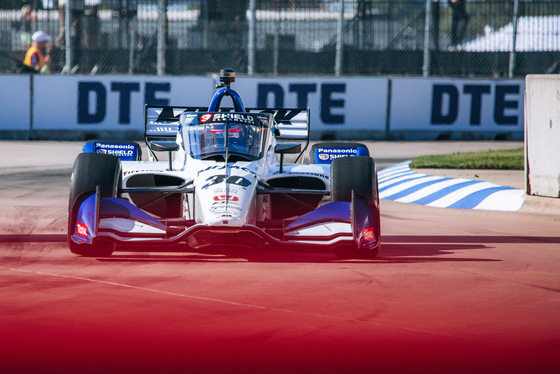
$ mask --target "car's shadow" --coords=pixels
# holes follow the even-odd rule
[[[111,257],[98,259],[99,261],[162,262],[257,262],[280,263],[334,263],[338,262],[365,263],[400,263],[423,262],[464,262],[473,261],[477,262],[494,261],[500,261],[500,259],[482,257],[479,253],[475,256],[469,255],[470,251],[491,248],[492,243],[510,242],[512,237],[445,236],[383,236],[378,256],[373,259],[340,259],[328,250],[315,250],[303,249],[296,246],[285,248],[233,248],[223,247],[219,249],[193,251],[185,247],[175,247],[173,251],[160,252],[156,249],[149,252],[115,252]]]
[[[502,236],[450,235],[445,236],[433,235],[387,235],[382,237],[382,243],[377,257],[373,259],[339,259],[331,252],[327,250],[312,251],[295,247],[278,249],[274,248],[223,248],[219,250],[204,251],[198,250],[194,252],[187,248],[176,247],[174,252],[117,252],[108,258],[99,258],[99,261],[192,262],[257,262],[280,263],[335,263],[339,262],[352,263],[393,263],[438,262],[491,262],[502,261],[498,258],[486,257],[478,251],[491,248],[496,244],[508,243],[513,244],[533,243],[538,244],[560,243],[560,237],[516,236]],[[473,250],[478,252],[470,256]]]
[[[184,246],[152,248],[140,248],[144,251],[133,250],[117,251],[111,257],[97,258],[98,261],[115,262],[235,262],[305,263],[330,263],[343,262],[366,263],[402,263],[425,262],[465,262],[502,261],[486,255],[480,250],[491,248],[496,244],[560,244],[560,237],[526,236],[519,236],[435,235],[383,235],[378,257],[371,259],[339,259],[331,251],[325,250],[312,251],[295,246],[280,248],[236,248],[222,247],[218,249],[194,251]],[[66,241],[66,236],[59,234],[32,234],[26,235],[4,234],[0,236],[0,243],[24,243],[49,242],[58,243]],[[473,250],[477,250],[474,255]]]

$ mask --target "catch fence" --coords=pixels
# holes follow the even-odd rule
[[[202,75],[215,73],[221,68],[230,67],[243,74],[274,75],[388,75],[470,77],[520,77],[529,74],[558,73],[560,68],[560,0],[539,1],[517,0],[379,0],[67,0],[28,0],[22,9],[20,1],[4,0],[0,6],[0,73],[23,72],[21,64],[34,31],[43,30],[53,37],[50,67],[51,73],[84,74]]]

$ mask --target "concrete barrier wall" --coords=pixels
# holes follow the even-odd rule
[[[525,161],[526,181],[526,194],[553,197],[560,197],[560,75],[528,75],[526,79],[526,93],[525,104],[526,108],[525,129],[525,143],[526,157]]]
[[[246,107],[311,107],[311,135],[313,139],[426,140],[523,140],[523,104],[524,80],[366,77],[251,77],[239,76],[233,87],[240,93]],[[215,77],[183,77],[125,76],[5,75],[0,77],[0,139],[44,139],[77,140],[96,138],[141,139],[143,135],[143,105],[208,106],[215,89]],[[223,105],[232,106],[227,98]]]
[[[27,75],[0,75],[0,138],[8,139],[21,138],[28,138],[31,125],[31,116],[32,112],[31,107],[31,86],[32,78]]]

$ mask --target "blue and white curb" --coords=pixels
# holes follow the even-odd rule
[[[429,175],[415,172],[410,169],[410,160],[383,169],[378,172],[378,178],[380,198],[405,203],[412,203],[435,207],[465,209],[474,209],[508,211],[516,211],[520,209],[524,202],[525,191],[510,187],[502,186],[487,182]]]

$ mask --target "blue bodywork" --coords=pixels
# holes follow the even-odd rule
[[[223,87],[215,93],[208,109],[208,112],[215,112],[219,111],[220,105],[222,100],[224,96],[231,96],[234,106],[234,110],[237,112],[246,112],[241,98],[239,94],[234,90],[228,87]]]
[[[130,231],[134,226],[135,221],[144,223],[162,230],[166,229],[165,224],[154,218],[144,211],[125,200],[116,198],[99,198],[99,194],[93,194],[84,201],[80,207],[77,217],[77,223],[72,238],[78,243],[91,244],[98,231],[100,218],[115,217],[124,218],[128,220],[127,227],[122,227],[122,231]],[[83,227],[87,228],[87,236],[83,234],[79,236],[78,229],[79,224]]]
[[[374,248],[378,245],[380,238],[379,226],[380,228],[379,215],[377,214],[377,207],[374,207],[368,204],[367,200],[359,196],[352,195],[352,215],[351,219],[353,232],[353,237],[356,244],[359,249]]]
[[[96,235],[98,226],[98,211],[97,207],[98,203],[98,194],[93,194],[85,200],[81,205],[78,212],[76,227],[74,228],[74,232],[72,236],[73,240],[77,243],[84,244],[92,244],[93,239]]]
[[[286,227],[286,230],[293,230],[297,228],[306,226],[324,221],[350,221],[351,217],[351,205],[347,202],[333,202],[320,207],[319,207],[303,216]]]
[[[379,224],[376,218],[376,208],[369,205],[366,199],[358,196],[353,196],[352,202],[333,202],[320,207],[312,211],[285,227],[287,232],[327,222],[350,222],[353,232],[353,238],[358,249],[364,249],[375,248],[379,242]]]

